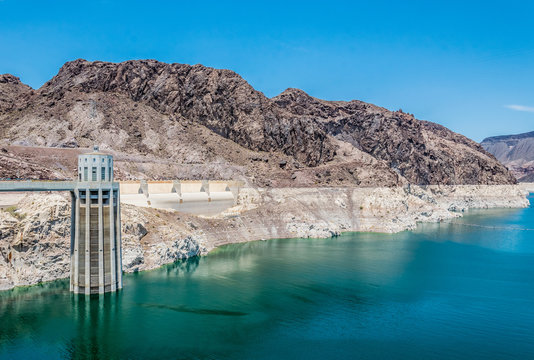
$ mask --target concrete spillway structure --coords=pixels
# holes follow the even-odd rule
[[[118,183],[113,183],[113,156],[98,152],[98,148],[93,152],[88,154],[80,155],[78,159],[78,181],[73,192],[73,222],[71,240],[71,277],[70,286],[72,292],[90,294],[112,292],[122,288],[122,272],[120,220],[120,193]]]
[[[113,181],[113,156],[101,153],[96,146],[93,152],[78,156],[78,181],[0,181],[0,192],[35,191],[69,191],[71,195],[71,248],[70,255],[71,261],[70,290],[75,293],[88,294],[101,294],[107,292],[112,292],[122,288],[122,268],[120,202],[120,191],[119,184]]]
[[[239,189],[244,185],[241,181],[215,180],[184,180],[150,181],[142,180],[140,181],[126,181],[120,182],[120,190],[123,202],[131,205],[164,209],[173,209],[181,211],[183,203],[191,203],[230,202],[229,207],[236,204],[239,193]]]

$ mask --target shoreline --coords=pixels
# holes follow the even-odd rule
[[[144,208],[123,204],[122,209],[123,272],[130,272],[150,270],[178,260],[205,254],[223,245],[261,240],[297,238],[326,238],[349,232],[372,232],[393,233],[414,229],[420,222],[438,222],[459,217],[468,209],[483,208],[523,208],[528,206],[527,189],[519,185],[494,185],[418,186],[412,185],[392,188],[281,188],[267,189],[245,188],[240,191],[237,205],[215,216],[194,216],[171,210]],[[70,225],[70,203],[62,196],[32,194],[22,199],[16,207],[21,219],[0,210],[0,290],[8,290],[14,287],[32,285],[69,277]]]

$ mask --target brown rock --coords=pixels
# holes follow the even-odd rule
[[[506,184],[515,182],[513,176],[493,157],[474,142],[439,125],[417,120],[411,115],[400,111],[394,112],[359,101],[341,102],[316,99],[297,89],[289,89],[271,100],[254,89],[235,72],[196,65],[167,64],[152,60],[128,61],[121,63],[92,62],[78,60],[64,64],[56,76],[36,91],[20,83],[19,78],[4,74],[0,79],[0,141],[13,155],[10,163],[32,163],[31,148],[45,147],[32,154],[42,159],[34,168],[42,168],[39,176],[72,177],[76,156],[66,148],[89,148],[95,143],[115,152],[118,179],[146,178],[151,179],[190,178],[238,179],[276,186],[313,186],[330,185],[393,186],[407,183],[426,184]],[[299,178],[290,180],[293,166],[281,166],[282,162],[299,164]],[[17,176],[17,170],[8,166],[0,169],[0,177]],[[49,147],[64,148],[60,155],[47,151]]]

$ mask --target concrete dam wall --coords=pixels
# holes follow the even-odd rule
[[[156,181],[145,181],[124,181],[120,183],[121,202],[137,206],[165,209],[173,209],[196,214],[213,215],[235,205],[240,188],[244,185],[242,182],[234,181],[227,181],[205,180],[200,181],[190,180]]]

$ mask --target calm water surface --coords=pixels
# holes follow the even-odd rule
[[[0,359],[48,358],[217,359],[322,359],[327,358],[368,359],[534,359],[534,209],[477,211],[451,223],[421,225],[416,231],[392,235],[351,233],[334,239],[298,239],[265,241],[223,247],[205,257],[178,263],[148,272],[126,275],[124,279],[125,288],[119,293],[88,299],[70,294],[67,280],[0,293]]]

